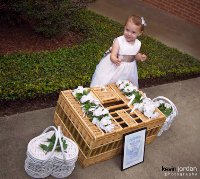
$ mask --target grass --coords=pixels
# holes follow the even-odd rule
[[[38,53],[33,53],[29,54],[25,53],[21,53],[9,55],[0,55],[0,100],[2,101],[24,99],[37,97],[58,92],[65,89],[73,89],[79,85],[88,86],[91,80],[91,78],[96,66],[104,53],[112,44],[114,38],[121,35],[123,31],[123,26],[102,16],[96,14],[89,11],[83,11],[76,15],[73,25],[74,30],[80,30],[85,34],[86,39],[78,45],[74,46],[71,48],[61,48],[54,51],[46,51]],[[174,76],[179,77],[187,75],[200,75],[200,62],[191,56],[181,53],[176,49],[170,48],[156,40],[147,36],[143,36],[139,39],[142,41],[142,47],[141,51],[147,55],[149,60],[145,62],[138,62],[138,68],[139,80],[147,79],[164,78],[170,76]]]

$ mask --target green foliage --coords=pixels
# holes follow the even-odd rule
[[[133,91],[133,93],[135,96],[134,101],[133,99],[132,104],[139,103],[143,102],[142,101],[141,97],[143,96],[137,91]]]
[[[83,96],[88,94],[89,92],[89,90],[84,90],[83,93],[78,93],[77,92],[76,97],[80,102],[80,100],[82,97]]]
[[[124,89],[121,89],[121,90],[126,96],[130,97],[134,95],[135,97],[133,101],[132,100],[132,104],[137,103],[141,103],[142,101],[142,95],[138,92],[140,91],[134,90],[129,92],[125,92]],[[125,87],[129,86],[129,84],[126,84]]]
[[[48,138],[47,141],[48,142],[50,143],[48,145],[42,144],[40,144],[40,146],[43,150],[44,152],[45,150],[46,154],[54,149],[53,148],[53,147],[55,143],[56,138],[55,133],[50,137],[52,138]],[[66,149],[67,147],[67,146],[66,142],[63,138],[62,136],[61,139],[64,151]],[[55,149],[57,152],[61,152],[61,148],[59,140],[58,141],[58,142]]]
[[[164,104],[165,103],[162,104],[158,107],[161,112],[167,117],[171,114],[173,110],[171,106],[171,108],[166,108]]]
[[[200,72],[199,68],[200,63],[198,60],[191,56],[183,53],[174,48],[170,48],[158,41],[148,36],[143,36],[141,37],[142,45],[142,52],[146,53],[148,56],[148,60],[144,63],[138,63],[138,72],[140,79],[155,78],[173,76],[177,77],[179,76],[183,76],[189,74],[199,74]]]
[[[93,112],[89,110],[90,108],[95,107],[97,106],[93,103],[91,103],[88,101],[86,102],[82,105],[84,110],[88,117],[89,117],[90,121],[92,121]],[[100,117],[100,119],[101,119],[101,118]]]
[[[106,50],[111,46],[114,38],[122,34],[123,30],[123,26],[104,17],[98,15],[89,11],[84,11],[77,12],[73,17],[75,19],[72,24],[76,31],[81,30],[87,38],[78,45],[71,48],[64,48],[49,52],[47,51],[39,53],[30,53],[32,54],[21,53],[10,55],[0,55],[0,100],[10,100],[31,98],[57,92],[66,89],[73,89],[80,85],[88,87],[96,66]],[[148,60],[144,62],[138,62],[138,67],[139,79],[147,79],[163,77],[167,77],[171,75],[177,76],[177,77],[189,74],[200,74],[200,62],[194,58],[186,54],[184,54],[175,49],[170,48],[155,40],[147,36],[143,36],[140,40],[142,41],[142,52],[148,55]]]
[[[12,11],[19,13],[22,16],[19,16],[28,22],[34,28],[36,32],[41,32],[44,36],[49,37],[55,36],[57,34],[63,31],[65,31],[71,28],[71,21],[74,14],[75,13],[80,10],[86,7],[88,3],[93,2],[90,0],[55,0],[39,0],[35,1],[25,0],[18,0],[20,1],[11,0],[5,1],[3,0],[4,4],[6,4],[9,10]]]

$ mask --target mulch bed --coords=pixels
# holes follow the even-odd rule
[[[78,43],[84,39],[83,35],[78,33],[70,32],[63,34],[51,39],[44,38],[44,37],[32,31],[29,26],[25,24],[18,27],[14,26],[2,25],[1,23],[0,34],[0,54],[9,54],[19,52],[37,52],[47,50],[54,50],[61,47],[70,47]],[[38,97],[33,99],[29,99],[13,101],[0,101],[0,117],[13,114],[40,109],[56,106],[56,102],[59,94],[55,93],[56,94],[51,94],[44,96]],[[188,75],[186,76],[178,77],[172,76],[168,76],[168,78],[161,78],[153,79],[139,80],[140,88],[153,86],[166,83],[173,82],[177,81],[192,78],[200,76],[198,75]]]
[[[10,54],[18,52],[38,52],[46,50],[51,51],[49,50],[54,50],[61,47],[70,47],[81,42],[84,38],[82,34],[73,32],[74,31],[67,32],[63,34],[59,35],[54,38],[46,38],[41,35],[36,33],[26,24],[22,24],[19,26],[10,26],[6,24],[0,24],[1,28],[0,29],[0,54]]]

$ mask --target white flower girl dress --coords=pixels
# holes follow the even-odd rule
[[[119,46],[118,58],[122,59],[121,60],[121,64],[119,65],[114,64],[110,59],[110,52],[105,55],[97,66],[94,74],[92,78],[92,83],[91,81],[90,87],[99,86],[104,86],[110,83],[114,83],[118,81],[119,80],[127,80],[131,81],[134,85],[138,87],[138,79],[137,66],[135,58],[135,55],[139,52],[141,45],[141,43],[137,38],[134,43],[131,43],[127,42],[124,36],[120,36],[114,40],[118,40]]]

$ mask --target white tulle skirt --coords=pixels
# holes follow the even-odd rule
[[[134,85],[138,87],[138,79],[137,66],[136,61],[130,62],[121,62],[121,64],[119,66],[113,63],[110,59],[110,53],[103,58],[97,66],[94,75],[93,73],[92,81],[90,85],[90,87],[99,86],[104,86],[108,84],[117,82],[119,80],[127,80],[131,81]]]

